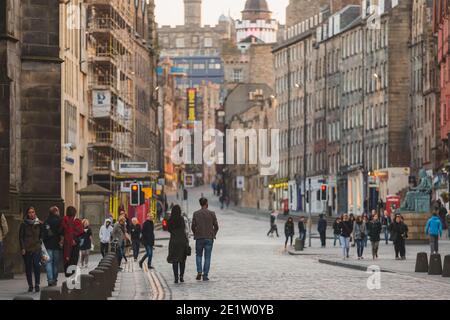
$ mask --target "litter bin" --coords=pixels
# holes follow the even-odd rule
[[[298,251],[303,251],[305,246],[305,241],[299,238],[297,238],[295,242],[295,250]]]

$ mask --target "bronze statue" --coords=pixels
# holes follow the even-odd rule
[[[419,173],[420,181],[419,185],[417,187],[413,188],[406,194],[406,197],[400,208],[401,211],[416,212],[427,213],[430,209],[431,194],[432,188],[432,183],[425,170],[421,169]]]

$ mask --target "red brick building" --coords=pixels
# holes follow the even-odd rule
[[[450,30],[450,0],[434,0],[433,13],[434,32],[438,35],[438,61],[440,72],[441,106],[441,127],[440,134],[442,140],[447,140],[450,133],[450,55],[449,46],[450,38],[449,40]]]

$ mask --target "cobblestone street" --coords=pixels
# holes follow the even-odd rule
[[[196,281],[195,255],[188,258],[186,270],[186,283],[174,285],[171,266],[166,262],[168,241],[158,241],[165,247],[156,249],[154,263],[156,268],[166,280],[169,285],[173,299],[201,300],[206,299],[275,299],[279,300],[292,299],[422,299],[449,299],[450,283],[440,277],[421,278],[405,274],[381,273],[381,290],[370,290],[366,287],[369,274],[361,271],[326,265],[318,262],[318,255],[304,256],[293,256],[284,250],[284,236],[282,222],[279,223],[280,238],[266,236],[269,224],[266,218],[237,213],[231,210],[221,211],[212,195],[204,192],[205,196],[210,197],[210,209],[216,211],[220,228],[213,252],[210,277],[211,281],[207,283]],[[196,208],[200,190],[190,193],[190,208]],[[167,232],[159,232],[157,237],[168,236]],[[318,246],[318,240],[313,239],[313,248]],[[337,256],[340,252],[339,248],[332,248],[335,252]],[[193,239],[190,246],[194,246]]]

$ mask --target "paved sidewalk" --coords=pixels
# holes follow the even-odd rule
[[[40,300],[40,293],[27,293],[28,287],[27,282],[25,274],[15,274],[14,279],[8,280],[0,280],[0,300],[11,300],[18,296],[24,296],[31,297],[35,300]],[[90,256],[88,269],[82,269],[80,273],[84,274],[88,273],[96,267],[101,259],[101,254],[94,254]],[[41,275],[41,287],[40,285],[41,290],[47,286],[47,277],[44,271]],[[65,278],[64,273],[60,273],[58,277],[58,285],[61,285]],[[34,281],[34,275],[33,278]]]
[[[311,256],[316,256],[319,262],[331,265],[365,271],[369,267],[374,266],[378,266],[381,271],[393,273],[397,273],[419,278],[424,278],[428,280],[435,280],[450,284],[450,278],[444,278],[440,276],[431,276],[421,273],[415,273],[415,265],[417,253],[421,252],[425,252],[429,255],[430,249],[428,245],[406,245],[406,249],[407,261],[401,261],[395,260],[395,253],[393,244],[390,242],[387,246],[384,241],[380,242],[379,253],[379,259],[372,260],[371,245],[369,240],[368,245],[364,250],[364,260],[357,260],[356,247],[350,247],[350,259],[343,260],[342,255],[342,250],[338,243],[335,248],[332,241],[327,241],[328,248],[320,248],[320,242],[316,239],[312,239],[312,248],[306,247],[304,251],[296,251],[292,248],[288,249],[289,254],[300,257],[304,255]],[[443,262],[445,255],[450,254],[450,240],[441,240],[439,244]]]

